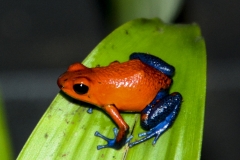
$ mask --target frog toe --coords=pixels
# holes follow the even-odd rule
[[[141,139],[131,143],[129,143],[129,146],[130,148],[136,145],[148,140],[149,139],[153,137],[155,137],[153,141],[152,145],[155,145],[160,136],[161,136],[162,132],[150,131],[142,133],[141,134],[140,132],[139,137],[145,137]]]
[[[93,112],[93,108],[88,108],[87,113],[92,114]]]
[[[131,137],[127,138],[127,140],[119,143],[116,142],[116,138],[118,133],[118,129],[117,128],[113,128],[114,136],[114,138],[112,139],[108,138],[97,131],[96,131],[94,135],[103,139],[108,142],[107,143],[106,145],[98,145],[97,148],[99,150],[104,148],[108,148],[119,149],[124,145],[130,141],[133,137],[134,136],[129,136]]]
[[[114,139],[112,139],[108,138],[97,131],[96,131],[94,135],[103,139],[108,142],[107,143],[106,145],[98,145],[97,148],[99,150],[105,148],[116,148],[116,136],[118,131],[117,128],[115,128],[113,129],[114,135]]]
[[[141,134],[140,132],[139,137],[145,137],[141,139],[131,143],[130,142],[128,146],[130,147],[130,148],[145,141],[146,141],[151,138],[155,136],[155,133],[154,133],[150,131],[142,133]]]

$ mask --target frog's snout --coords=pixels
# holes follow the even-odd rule
[[[69,79],[65,78],[64,80],[62,76],[60,76],[57,81],[57,84],[61,90],[64,86],[63,84],[65,84],[63,83]]]
[[[60,78],[60,76],[57,81],[57,84],[60,89],[62,89],[62,86],[63,88]]]

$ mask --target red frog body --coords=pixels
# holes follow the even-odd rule
[[[154,98],[159,91],[160,90],[169,88],[171,81],[166,75],[136,59],[121,63],[117,62],[113,62],[108,66],[104,67],[88,68],[82,64],[78,63],[72,64],[67,71],[59,78],[58,83],[62,90],[69,95],[74,98],[100,107],[101,108],[106,105],[113,104],[120,111],[130,111],[139,112],[143,110]],[[71,87],[75,85],[80,83],[88,84],[87,85],[89,89],[87,93],[82,95],[77,94]]]

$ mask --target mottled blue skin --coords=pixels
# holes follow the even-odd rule
[[[162,134],[171,127],[175,120],[179,112],[181,103],[182,102],[182,98],[181,94],[177,92],[170,94],[168,90],[160,90],[152,102],[148,105],[146,107],[141,113],[141,125],[144,129],[149,131],[139,134],[139,137],[144,137],[137,141],[129,143],[133,136],[131,136],[125,140],[122,144],[116,144],[116,136],[118,132],[116,128],[114,128],[114,133],[115,137],[114,139],[110,139],[102,135],[98,132],[95,133],[95,135],[107,141],[107,145],[99,145],[96,149],[108,148],[112,148],[117,149],[121,148],[124,144],[128,143],[129,147],[132,147],[149,139],[155,137],[152,144],[154,145]],[[130,55],[130,59],[139,59],[144,63],[156,69],[171,78],[174,74],[175,68],[159,58],[155,56],[149,54],[143,53],[133,53]],[[89,113],[93,112],[90,108]]]

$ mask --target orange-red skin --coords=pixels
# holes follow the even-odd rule
[[[153,68],[143,63],[139,60],[135,59],[122,63],[117,62],[113,62],[108,66],[104,67],[88,68],[81,64],[77,63],[71,65],[67,71],[58,78],[58,84],[60,84],[64,87],[61,88],[65,93],[74,98],[78,100],[93,104],[101,108],[103,106],[111,104],[114,104],[116,108],[120,111],[130,111],[139,112],[143,110],[153,99],[156,95],[161,89],[165,89],[169,87],[171,83],[171,79],[164,74]],[[80,95],[74,92],[73,87],[74,84],[78,84],[83,83],[89,87],[88,93],[84,95]],[[68,79],[65,81],[63,80]]]
[[[74,98],[78,100],[86,102],[97,106],[101,108],[106,111],[117,124],[119,127],[119,132],[117,137],[117,141],[120,141],[125,134],[126,130],[128,130],[128,125],[124,121],[118,111],[139,112],[143,110],[154,98],[158,92],[162,89],[166,89],[170,87],[172,80],[164,74],[160,72],[154,68],[143,63],[139,59],[135,59],[122,63],[116,61],[111,63],[109,66],[104,67],[88,68],[80,63],[76,63],[71,65],[66,72],[61,75],[58,80],[58,84],[62,91]],[[81,95],[76,93],[73,89],[73,84],[79,84],[83,83],[89,87],[88,93]]]

